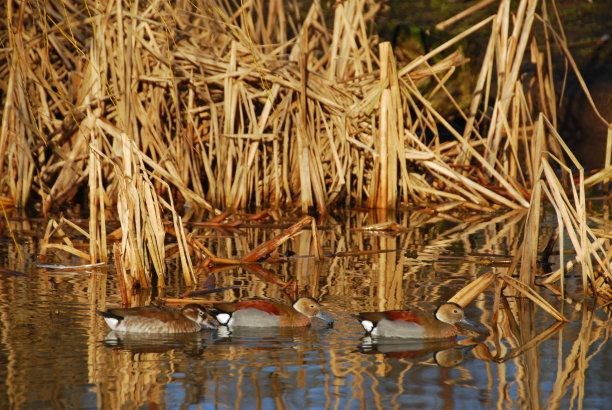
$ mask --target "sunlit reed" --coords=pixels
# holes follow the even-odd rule
[[[496,11],[429,52],[400,67],[390,44],[368,34],[381,4],[370,0],[335,2],[331,27],[326,24],[321,2],[313,1],[302,20],[296,3],[255,1],[247,2],[204,1],[150,4],[119,2],[111,8],[104,3],[70,3],[71,17],[51,3],[7,3],[5,35],[12,52],[3,61],[3,108],[0,135],[0,169],[7,171],[0,184],[17,206],[25,206],[38,196],[44,215],[65,207],[85,191],[89,196],[89,255],[65,242],[46,244],[94,262],[108,260],[107,213],[112,213],[121,223],[121,246],[115,254],[141,286],[165,285],[166,234],[172,226],[184,282],[195,283],[192,258],[196,247],[183,227],[184,208],[196,207],[217,213],[219,209],[240,209],[252,206],[291,207],[304,213],[313,208],[324,214],[330,206],[349,205],[389,208],[407,205],[424,206],[458,220],[451,212],[491,212],[501,209],[529,209],[529,216],[511,253],[515,259],[508,273],[518,272],[521,284],[533,289],[536,280],[541,208],[551,202],[559,222],[560,258],[565,247],[564,235],[569,237],[583,276],[584,289],[608,295],[612,281],[606,249],[586,223],[585,188],[610,179],[609,167],[589,179],[556,132],[559,95],[555,90],[553,56],[557,49],[587,90],[567,47],[554,2],[501,0]],[[477,32],[490,33],[470,102],[463,106],[447,87],[466,60],[455,48],[459,42]],[[457,130],[433,102],[436,96],[445,97],[467,126]],[[481,15],[485,2],[440,25],[445,29],[469,14]],[[536,66],[531,81],[524,81],[522,69],[528,60]],[[562,293],[564,265],[547,282],[560,282]],[[564,156],[579,170],[575,184]],[[48,230],[49,236],[61,233],[61,224]],[[442,130],[451,136],[450,142],[439,139]],[[541,25],[543,35],[535,35],[534,26]]]

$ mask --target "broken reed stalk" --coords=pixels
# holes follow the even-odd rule
[[[77,225],[69,221],[62,217],[58,222],[52,219],[47,224],[44,237],[43,238],[40,257],[44,258],[48,249],[56,249],[64,251],[85,260],[90,260],[90,255],[82,251],[75,246],[70,238],[70,236],[65,233],[64,228],[66,226],[80,233],[85,239],[89,239],[88,233],[86,232]],[[51,243],[51,238],[56,235],[59,236],[64,244]]]
[[[379,155],[380,171],[378,174],[378,186],[376,198],[375,207],[382,208],[388,208],[389,203],[394,203],[395,201],[389,201],[389,188],[392,182],[389,178],[396,176],[390,173],[389,164],[396,162],[391,154],[390,139],[389,135],[391,126],[389,123],[389,112],[391,109],[390,93],[388,86],[390,81],[388,65],[390,64],[391,46],[388,42],[379,45],[381,66],[380,73],[380,80],[383,91],[381,95],[380,105],[379,136]]]
[[[467,306],[470,303],[480,294],[488,288],[492,284],[496,277],[492,272],[487,272],[471,282],[465,286],[452,297],[447,301],[450,302],[456,303],[463,307]]]
[[[90,163],[89,170],[89,199],[90,207],[89,224],[90,260],[92,264],[98,261],[108,262],[108,251],[106,233],[105,196],[103,181],[102,177],[103,173],[101,161],[96,152],[99,152],[101,145],[100,139],[95,137],[92,131],[91,147],[89,158]]]
[[[313,241],[314,252],[315,260],[320,261],[324,259],[324,254],[321,243],[320,238],[319,232],[317,228],[316,220],[313,217],[311,220],[311,229]]]
[[[131,306],[132,283],[131,276],[128,275],[124,265],[122,264],[123,257],[121,253],[121,246],[116,242],[113,246],[113,251],[116,268],[117,276],[118,274],[118,282],[123,306]]]
[[[297,141],[297,151],[299,176],[301,197],[301,208],[303,213],[307,213],[308,209],[313,204],[311,178],[309,144],[312,138],[309,132],[307,102],[307,85],[308,33],[308,28],[306,25],[302,31],[301,42],[302,40],[302,51],[299,56],[300,78],[300,88],[299,111]]]
[[[307,216],[301,219],[283,232],[270,240],[263,243],[254,249],[242,258],[240,262],[247,263],[256,262],[262,258],[264,258],[271,252],[283,243],[300,233],[302,229],[312,223],[313,217]],[[313,230],[313,236],[316,236],[316,226]]]

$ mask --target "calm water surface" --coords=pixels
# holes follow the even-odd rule
[[[609,317],[602,310],[591,311],[569,299],[582,300],[577,277],[568,279],[567,303],[543,288],[541,294],[572,321],[563,327],[534,305],[507,292],[500,316],[493,320],[494,287],[482,294],[466,308],[468,316],[491,329],[491,335],[479,342],[464,337],[452,342],[371,344],[351,314],[363,310],[405,308],[431,309],[481,273],[506,269],[466,261],[468,253],[504,254],[522,214],[511,214],[465,222],[412,214],[387,216],[410,230],[390,237],[355,229],[378,221],[374,215],[353,214],[321,221],[321,239],[327,253],[363,249],[381,251],[367,256],[330,256],[318,265],[310,256],[311,237],[307,231],[285,246],[298,254],[282,263],[265,263],[261,265],[285,281],[294,279],[301,289],[319,298],[336,323],[332,329],[317,321],[311,329],[239,331],[229,335],[211,331],[177,337],[137,337],[111,333],[95,310],[120,305],[114,271],[99,270],[66,272],[37,265],[35,256],[41,252],[39,234],[45,227],[22,221],[13,223],[24,259],[20,260],[13,242],[6,240],[0,257],[4,267],[17,272],[0,274],[0,408],[129,408],[158,406],[170,408],[197,407],[208,408],[400,408],[566,407],[604,408],[612,401],[612,352],[609,342]],[[243,268],[216,272],[217,286],[239,286],[209,297],[219,301],[253,296],[282,298],[279,286]],[[279,230],[246,229],[242,237],[207,240],[217,254],[242,252],[275,235]],[[183,290],[175,277],[159,295],[144,294],[139,302],[146,304],[155,296],[179,297]],[[52,252],[45,264],[80,264],[79,260],[66,258]],[[201,283],[210,273],[201,272]]]

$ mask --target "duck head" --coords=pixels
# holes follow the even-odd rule
[[[329,327],[333,327],[333,319],[329,315],[322,311],[321,306],[318,301],[313,298],[309,297],[302,297],[293,302],[293,308],[297,311],[310,318],[316,317],[323,320],[327,323]]]

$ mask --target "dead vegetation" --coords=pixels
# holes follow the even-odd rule
[[[328,207],[345,205],[387,208],[412,205],[446,213],[529,208],[529,215],[507,276],[518,271],[520,284],[509,283],[514,289],[534,288],[538,253],[539,217],[544,203],[552,203],[558,218],[561,268],[545,281],[559,284],[563,293],[565,237],[569,239],[582,269],[585,287],[595,294],[610,294],[609,239],[595,234],[586,224],[585,188],[609,179],[610,167],[588,179],[556,132],[558,97],[554,86],[553,48],[558,49],[574,69],[553,2],[522,0],[515,9],[508,0],[501,0],[496,12],[440,46],[404,66],[398,66],[389,43],[380,43],[369,28],[381,4],[370,0],[337,1],[333,6],[333,24],[326,24],[320,2],[314,1],[302,19],[294,2],[256,0],[248,2],[212,1],[184,2],[82,2],[44,3],[8,2],[2,19],[7,23],[0,34],[4,45],[0,55],[2,122],[0,133],[0,193],[21,207],[40,202],[45,215],[77,202],[89,207],[89,254],[68,245],[51,244],[53,235],[61,235],[61,224],[48,225],[48,244],[95,262],[108,260],[107,218],[118,218],[121,227],[114,252],[120,272],[124,270],[143,286],[150,286],[153,271],[164,284],[166,241],[169,231],[175,238],[185,283],[195,283],[191,258],[198,241],[186,234],[181,213],[189,206],[213,211],[251,207],[294,208],[304,213],[315,206],[323,215]],[[465,59],[454,47],[461,40],[482,29],[490,33],[469,107],[460,107],[446,86]],[[466,126],[456,130],[429,101],[440,95],[447,97]],[[437,85],[424,94],[419,84],[427,80]],[[523,76],[526,64],[533,68],[529,82]],[[544,37],[534,36],[534,25],[540,25]]]

